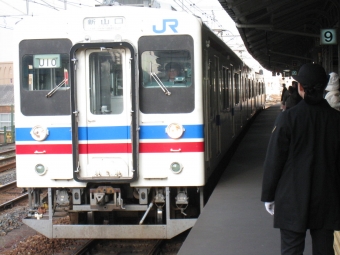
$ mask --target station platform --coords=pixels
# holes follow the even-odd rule
[[[227,167],[224,171],[218,183],[194,226],[191,230],[177,255],[220,255],[274,255],[281,254],[280,249],[280,229],[273,229],[273,217],[266,210],[263,202],[260,201],[263,170],[263,165],[269,140],[274,124],[276,118],[280,112],[280,104],[271,106],[259,113],[242,140]],[[308,231],[307,235],[304,254],[312,254],[312,249],[311,238]]]

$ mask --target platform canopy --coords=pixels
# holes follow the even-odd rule
[[[313,62],[330,65],[328,69],[338,68],[339,42],[339,34],[337,42],[335,34],[340,32],[336,30],[339,25],[340,9],[340,0],[219,0],[221,5],[235,22],[246,47],[250,54],[266,69],[275,72],[282,72],[285,70],[298,70],[299,66],[307,62]]]

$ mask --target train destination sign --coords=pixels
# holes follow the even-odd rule
[[[124,17],[104,17],[96,18],[98,17],[94,17],[90,18],[85,18],[83,22],[84,29],[88,31],[93,31],[97,30],[101,31],[110,30],[116,30],[120,29],[124,26],[125,22],[124,21]]]
[[[34,55],[34,60],[33,62],[34,68],[60,68],[60,54],[41,54],[39,55]]]
[[[320,32],[320,44],[323,45],[333,45],[337,44],[337,33],[336,29],[321,29]]]

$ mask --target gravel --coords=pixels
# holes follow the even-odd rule
[[[4,185],[5,184],[16,180],[16,173],[15,169],[10,169],[12,170],[8,170],[5,172],[1,172],[0,175],[0,185]]]
[[[18,229],[23,224],[21,220],[22,220],[22,218],[26,217],[27,213],[26,207],[16,207],[10,210],[6,210],[6,212],[0,214],[0,236],[3,236],[14,229]]]

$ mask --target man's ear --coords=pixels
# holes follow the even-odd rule
[[[304,92],[304,90],[303,86],[299,83],[298,82],[298,87],[299,91]]]
[[[298,85],[298,92],[301,97],[304,98],[305,92],[303,87],[299,82]]]

